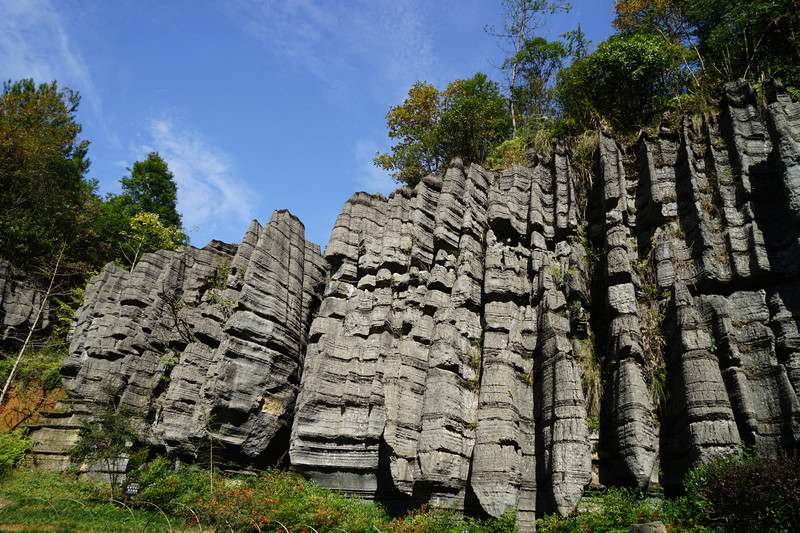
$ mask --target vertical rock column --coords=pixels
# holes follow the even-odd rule
[[[503,172],[494,186],[489,189],[488,204],[488,229],[486,234],[483,289],[484,295],[482,345],[475,346],[481,375],[475,446],[472,461],[470,486],[483,510],[496,517],[510,507],[519,507],[519,522],[525,526],[536,517],[536,475],[533,391],[533,356],[536,343],[536,310],[530,305],[531,283],[529,278],[530,250],[524,245],[528,234],[528,216],[533,172],[526,168],[514,167]]]
[[[567,514],[575,508],[591,478],[591,462],[585,401],[580,380],[580,367],[569,339],[571,331],[567,298],[584,304],[587,295],[585,254],[581,245],[566,238],[577,229],[577,209],[567,156],[557,147],[551,164],[536,168],[538,174],[531,189],[529,218],[531,225],[531,271],[534,275],[531,305],[536,306],[537,336],[533,370],[533,383],[537,468],[537,498],[540,510]]]
[[[608,328],[606,362],[610,376],[607,384],[605,408],[609,416],[600,429],[606,456],[600,472],[601,482],[631,484],[645,490],[650,480],[657,450],[653,421],[653,408],[648,388],[643,378],[644,353],[635,281],[641,283],[635,276],[632,263],[636,259],[628,223],[636,218],[629,205],[627,183],[621,155],[614,141],[600,133],[600,177],[603,181],[604,231],[606,306]]]

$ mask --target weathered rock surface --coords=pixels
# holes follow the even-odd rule
[[[293,466],[319,482],[402,507],[428,501],[494,515],[517,506],[523,530],[529,530],[536,513],[574,509],[593,475],[589,425],[600,427],[597,472],[600,482],[645,487],[652,481],[676,487],[689,467],[738,449],[743,441],[771,454],[800,443],[800,107],[777,88],[771,104],[759,107],[749,85],[731,84],[720,114],[689,118],[624,148],[601,131],[591,168],[574,168],[568,147],[556,145],[551,156],[532,156],[529,166],[490,171],[454,161],[444,177],[427,177],[414,188],[402,187],[388,197],[357,193],[343,207],[323,256],[303,238],[302,225],[287,213],[277,213],[264,229],[254,223],[239,247],[220,244],[147,255],[131,273],[109,266],[87,288],[86,304],[75,317],[70,355],[62,369],[69,393],[85,400],[102,401],[110,395],[149,414],[155,442],[182,454],[196,454],[210,432],[241,462],[264,462],[287,450]]]
[[[47,332],[52,325],[53,315],[53,302],[47,302],[37,322],[36,317],[42,307],[42,300],[46,292],[46,287],[40,287],[26,274],[16,269],[6,261],[0,259],[0,342],[15,346],[21,345],[36,320],[34,333],[43,334]]]
[[[75,314],[69,356],[62,365],[63,384],[71,395],[100,402],[111,400],[141,410],[151,422],[152,438],[168,450],[193,455],[212,437],[227,447],[231,455],[257,458],[269,453],[270,444],[286,436],[292,416],[311,314],[318,305],[327,271],[318,246],[305,241],[303,225],[286,211],[276,212],[266,227],[254,222],[238,247],[215,242],[201,250],[189,247],[176,252],[147,253],[130,273],[111,264],[87,286],[84,306]]]

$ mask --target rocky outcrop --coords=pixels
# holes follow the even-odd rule
[[[101,403],[111,401],[140,410],[151,423],[151,439],[168,450],[192,456],[211,440],[228,448],[233,456],[268,459],[272,443],[288,436],[306,343],[307,325],[318,304],[327,271],[318,246],[305,241],[303,225],[286,211],[276,212],[266,227],[254,222],[238,247],[213,242],[202,250],[186,247],[177,252],[163,251],[145,255],[131,272],[109,264],[86,288],[85,305],[75,314],[69,356],[62,365],[62,381],[71,395]]]
[[[29,276],[15,268],[8,262],[0,259],[0,343],[15,347],[22,344],[32,327],[34,327],[34,333],[38,336],[46,335],[52,325],[54,314],[53,303],[49,302],[42,308],[42,300],[45,296],[47,287],[45,283],[43,288]],[[40,309],[44,310],[36,321]]]
[[[287,450],[292,465],[317,481],[401,508],[429,501],[494,516],[516,506],[525,531],[539,512],[573,510],[595,473],[601,483],[645,487],[653,481],[675,488],[688,468],[749,443],[768,454],[797,447],[800,437],[800,107],[775,86],[771,104],[759,105],[749,85],[731,84],[720,114],[684,118],[623,146],[606,132],[599,133],[590,167],[578,165],[569,147],[557,143],[549,156],[531,156],[530,165],[492,171],[454,161],[444,177],[430,176],[387,197],[357,193],[343,207],[323,256],[303,238],[302,225],[287,212],[276,213],[265,227],[253,224],[239,247],[221,244],[146,255],[131,273],[109,266],[88,286],[85,306],[75,315],[70,356],[62,367],[66,387],[75,397],[100,402],[112,397],[149,415],[153,441],[176,453],[194,456],[209,439],[223,442],[228,455],[242,462],[265,463]],[[600,426],[597,455],[590,445],[590,429]]]
[[[569,309],[582,309],[589,299],[583,244],[566,239],[578,226],[578,212],[566,154],[561,148],[552,157],[529,168],[514,167],[496,175],[475,166],[452,165],[444,178],[426,178],[415,189],[401,188],[388,198],[358,194],[344,206],[324,255],[331,267],[331,278],[318,316],[312,324],[290,447],[291,464],[321,481],[384,500],[429,500],[443,505],[474,506],[495,516],[516,505],[523,517],[532,517],[540,500],[548,507],[565,511],[575,506],[591,476],[586,414],[579,369],[570,341]]]

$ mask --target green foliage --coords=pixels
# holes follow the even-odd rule
[[[209,501],[211,497],[210,478],[210,471],[195,465],[180,465],[176,471],[176,461],[163,456],[158,456],[152,461],[128,473],[127,480],[140,483],[139,500],[152,502],[172,514],[182,515],[186,506],[194,508],[201,499]]]
[[[67,533],[97,531],[112,531],[125,533],[184,531],[185,521],[179,516],[170,516],[171,529],[161,514],[151,506],[129,509],[108,502],[107,486],[78,476],[75,471],[55,473],[17,470],[0,482],[0,490],[5,498],[11,499],[10,505],[0,511],[3,525],[11,530]]]
[[[144,253],[160,250],[176,250],[185,240],[185,235],[178,227],[166,225],[160,220],[159,215],[149,212],[141,212],[131,217],[129,228],[121,233],[122,239],[122,254],[132,269]]]
[[[591,512],[574,512],[568,516],[553,514],[536,521],[537,531],[545,533],[561,533],[585,531],[627,531],[630,524],[660,520],[660,514],[653,504],[647,501],[639,491],[623,488],[609,488],[602,494],[589,499],[595,510]]]
[[[551,258],[550,264],[546,266],[546,270],[549,272],[556,286],[560,290],[564,290],[566,287],[567,280],[577,273],[577,268],[573,266],[568,268],[568,263],[566,259]]]
[[[624,34],[646,31],[658,34],[670,43],[684,47],[684,64],[695,79],[695,89],[702,91],[708,86],[740,78],[757,81],[775,77],[790,85],[797,85],[800,80],[800,54],[795,53],[800,47],[800,4],[795,0],[706,0],[690,2],[683,0],[616,0],[614,26]]]
[[[484,522],[462,515],[455,510],[424,505],[419,509],[411,512],[405,517],[392,521],[389,531],[396,533],[510,533],[517,531],[516,522],[516,509],[509,510],[497,519]]]
[[[102,200],[97,193],[97,180],[84,178],[89,166],[88,141],[80,139],[81,126],[75,119],[80,99],[78,93],[66,88],[58,89],[55,81],[37,86],[31,79],[5,82],[0,97],[0,257],[30,271],[47,270],[64,247],[61,277],[67,276],[69,286],[79,286],[89,271],[100,268],[110,261],[122,261],[122,247],[130,253],[130,242],[122,242],[138,229],[131,227],[133,217],[142,212],[159,214],[162,226],[175,229],[174,237],[180,245],[188,242],[176,209],[177,188],[165,162],[153,151],[145,161],[134,163],[130,175],[121,179],[123,193]]]
[[[483,163],[489,153],[492,146],[499,143],[510,134],[510,121],[508,116],[507,101],[501,94],[497,83],[490,81],[484,73],[478,72],[471,79],[453,81],[445,91],[444,108],[438,126],[440,141],[448,158],[458,156],[466,163]]]
[[[556,90],[564,121],[568,130],[578,133],[596,126],[601,115],[615,127],[623,131],[632,131],[662,113],[672,96],[680,93],[684,82],[684,75],[680,69],[682,53],[678,46],[669,44],[658,35],[637,33],[633,35],[614,35],[600,44],[594,53],[575,61],[571,66],[560,71]]]
[[[228,523],[237,531],[256,531],[256,526],[265,527],[270,526],[275,527],[280,523],[291,529],[309,526],[322,531],[340,528],[352,533],[375,532],[373,526],[387,527],[390,519],[379,506],[366,503],[354,497],[325,489],[292,473],[278,470],[269,470],[257,476],[234,483],[228,482],[212,494],[210,499],[202,499],[198,506],[200,512],[210,524],[225,528]]]
[[[60,364],[67,355],[67,346],[62,345],[49,345],[27,353],[21,360],[15,374],[15,386],[18,392],[23,392],[27,389],[38,389],[37,392],[48,392],[61,386],[61,377],[59,371]],[[14,363],[14,357],[7,357],[0,360],[0,381],[5,382]]]
[[[7,477],[16,465],[20,463],[29,449],[30,449],[32,444],[29,436],[21,429],[16,430],[0,432],[0,479]]]
[[[722,528],[726,532],[743,532],[760,531],[783,532],[795,531],[800,521],[800,455],[772,458],[745,453],[743,454],[720,458],[689,472],[684,482],[687,494],[686,506],[701,515],[703,523],[709,526]]]
[[[324,488],[291,472],[275,469],[233,477],[218,474],[214,490],[210,489],[208,482],[210,471],[193,466],[182,466],[176,471],[174,462],[164,457],[159,457],[129,474],[129,479],[139,482],[141,487],[137,500],[153,502],[172,514],[185,515],[187,506],[195,510],[204,526],[214,526],[226,530],[232,527],[236,531],[253,531],[277,528],[282,524],[291,530],[302,528],[313,528],[319,531],[331,531],[338,528],[352,533],[382,531],[413,533],[505,533],[515,531],[516,513],[512,510],[495,520],[481,521],[466,517],[453,510],[425,506],[404,517],[391,519],[379,505],[367,503],[355,497]]]
[[[482,163],[490,153],[490,149],[507,137],[510,129],[506,100],[500,93],[498,85],[479,72],[469,79],[452,81],[443,92],[424,82],[416,82],[409,92],[409,96],[401,105],[392,107],[386,117],[390,138],[400,140],[392,148],[390,153],[377,154],[373,162],[381,168],[392,171],[392,176],[397,182],[415,185],[426,175],[443,172],[445,166],[455,156],[461,157],[465,163]]]
[[[506,168],[515,165],[527,165],[526,146],[526,140],[522,137],[516,137],[504,141],[498,145],[492,147],[489,155],[487,158],[487,164],[492,168]]]
[[[88,273],[83,283],[72,288],[68,293],[65,299],[54,298],[55,303],[59,306],[56,315],[56,323],[53,330],[55,340],[66,342],[67,336],[71,325],[72,319],[77,309],[83,305],[85,296],[85,287],[91,278],[100,272],[95,270]]]
[[[407,99],[400,105],[391,107],[386,116],[388,135],[391,139],[398,139],[398,143],[393,146],[390,153],[377,154],[373,162],[379,167],[392,172],[392,176],[397,182],[416,185],[424,176],[441,172],[445,161],[445,156],[437,138],[437,126],[442,109],[442,93],[426,82],[418,81],[410,88]]]
[[[518,118],[524,122],[541,117],[549,106],[550,98],[548,92],[552,75],[561,65],[561,61],[567,49],[557,43],[550,43],[535,34],[543,26],[546,15],[570,10],[572,5],[562,0],[503,0],[503,26],[500,30],[486,26],[485,31],[498,40],[498,46],[508,55],[502,66],[508,92],[512,137],[518,137]],[[584,37],[579,28],[577,32],[571,34],[570,45]]]
[[[112,401],[108,401],[103,407],[96,419],[86,421],[80,432],[80,438],[70,453],[73,460],[102,464],[110,474],[110,483],[112,498],[119,485],[115,465],[120,458],[131,455],[131,451],[143,447],[142,431],[143,423],[138,412],[128,407],[119,405]]]
[[[698,52],[704,58],[706,74],[724,81],[743,78],[755,81],[776,77],[783,80],[787,85],[798,85],[800,81],[800,56],[797,52],[800,47],[800,4],[795,0],[705,0],[697,3],[689,3],[685,6],[686,22],[694,31]]]
[[[507,59],[505,65],[507,69],[510,62],[515,62],[517,66],[517,74],[518,78],[513,89],[513,97],[515,104],[515,112],[518,124],[535,126],[540,125],[549,120],[556,114],[555,101],[555,95],[553,84],[555,77],[568,55],[568,50],[566,45],[559,41],[548,41],[540,36],[523,42],[518,53],[512,58]]]
[[[181,228],[181,215],[176,211],[177,197],[177,187],[172,172],[168,169],[167,164],[156,152],[151,152],[144,161],[137,161],[133,164],[133,168],[128,168],[130,176],[121,177],[122,193],[113,199],[119,204],[123,212],[130,217],[143,212],[156,214],[165,226]]]
[[[64,242],[70,243],[68,258],[81,254],[71,246],[85,230],[84,207],[91,191],[91,184],[83,180],[89,165],[86,155],[89,142],[80,139],[81,126],[74,119],[80,99],[78,94],[67,88],[58,89],[55,82],[36,86],[32,79],[5,82],[0,97],[0,256],[17,265],[25,265],[33,261],[43,264],[53,262]]]

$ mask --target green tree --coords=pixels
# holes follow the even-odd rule
[[[508,110],[508,103],[501,93],[497,83],[489,80],[484,73],[478,72],[470,79],[451,82],[445,91],[443,109],[437,127],[437,137],[448,160],[458,155],[467,163],[483,163],[494,145],[501,143],[511,132],[511,122]]]
[[[684,74],[681,70],[682,52],[679,46],[670,44],[658,35],[639,32],[632,35],[614,35],[600,44],[595,52],[572,63],[570,67],[561,70],[558,75],[557,96],[562,112],[562,118],[571,132],[580,132],[595,126],[598,117],[604,117],[615,127],[625,131],[630,131],[643,125],[654,116],[661,114],[672,97],[681,93],[684,83]]]
[[[161,158],[157,152],[151,152],[144,161],[138,161],[133,164],[133,168],[128,168],[130,175],[119,179],[122,186],[122,193],[112,200],[118,202],[123,212],[130,217],[142,212],[155,213],[164,224],[177,228],[181,228],[181,216],[177,211],[177,187],[172,173],[168,168],[167,163]]]
[[[29,436],[27,436],[25,430],[18,429],[11,431],[4,431],[0,432],[0,479],[6,477],[16,465],[20,463],[28,450],[30,450],[32,443]]]
[[[122,253],[126,262],[133,268],[144,253],[160,250],[175,250],[186,241],[186,235],[177,227],[163,224],[158,214],[147,212],[140,212],[130,219],[129,228],[121,232]]]
[[[694,29],[699,51],[706,59],[706,74],[723,81],[741,78],[757,81],[773,77],[780,79],[787,85],[800,86],[800,0],[702,0],[694,3],[684,1],[689,25]]]
[[[396,181],[414,186],[426,175],[442,172],[446,164],[455,156],[459,156],[467,163],[483,163],[491,147],[506,138],[510,130],[510,120],[506,101],[495,82],[490,81],[482,72],[469,79],[452,81],[443,92],[425,82],[416,82],[409,91],[409,96],[401,105],[391,107],[387,116],[387,126],[390,138],[401,139],[388,153],[377,153],[373,163],[391,172]]]
[[[671,44],[682,44],[688,50],[685,66],[698,82],[695,70],[710,81],[711,85],[739,78],[757,81],[776,76],[788,85],[800,85],[800,0],[616,0],[614,7],[615,15],[614,26],[623,34],[630,35],[641,31],[656,32]]]
[[[441,172],[445,163],[445,156],[437,138],[437,126],[442,110],[442,93],[429,83],[417,80],[410,89],[407,97],[402,104],[390,107],[386,117],[389,138],[399,140],[392,148],[390,153],[376,153],[374,165],[389,171],[396,182],[416,185],[424,176]]]
[[[70,453],[73,460],[102,464],[109,476],[111,499],[115,497],[122,476],[121,467],[134,449],[144,445],[144,439],[142,433],[144,422],[136,411],[128,407],[119,405],[112,401],[108,401],[101,409],[96,419],[85,422],[80,432],[80,438]]]
[[[555,106],[554,83],[555,77],[568,55],[568,47],[558,41],[548,41],[542,37],[538,37],[524,42],[519,52],[513,59],[517,64],[518,79],[513,94],[513,100],[517,107],[516,115],[523,126],[529,123],[536,123],[553,116],[556,112]]]
[[[525,57],[524,50],[526,43],[533,40],[537,31],[543,27],[546,15],[570,10],[571,6],[568,2],[561,0],[503,0],[503,27],[498,30],[493,27],[486,26],[485,31],[496,38],[501,49],[509,56],[503,64],[502,69],[507,81],[509,100],[508,108],[510,115],[513,136],[517,137],[517,114],[516,89],[518,85],[519,67]]]
[[[81,125],[74,121],[80,99],[79,94],[67,88],[58,89],[55,81],[37,86],[31,78],[14,82],[5,82],[0,97],[0,256],[19,266],[25,266],[32,262],[40,264],[52,263],[64,243],[68,243],[67,257],[74,257],[76,248],[73,244],[87,227],[83,208],[91,196],[91,184],[83,180],[90,164],[87,157],[88,141],[80,139]]]

